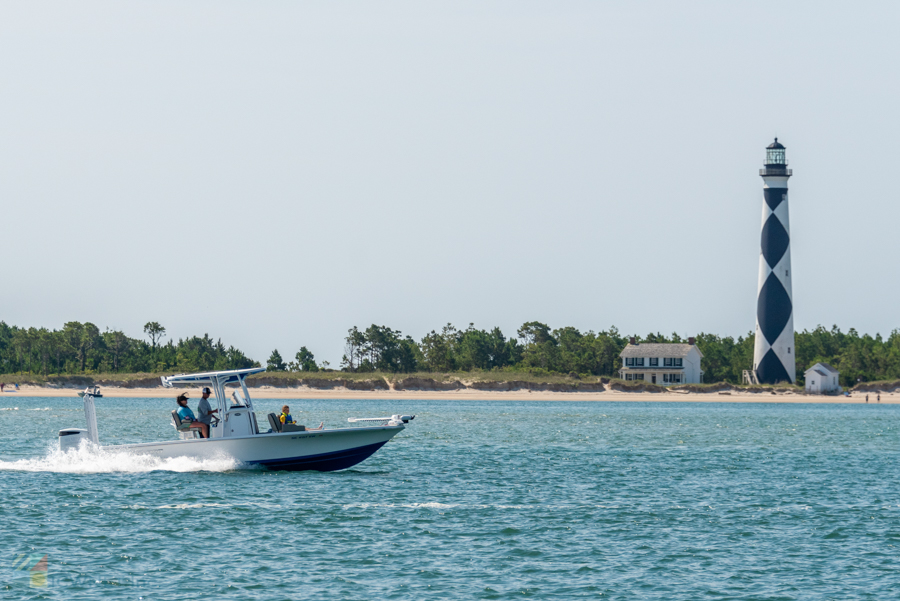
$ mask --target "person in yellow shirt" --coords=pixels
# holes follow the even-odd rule
[[[290,407],[286,405],[282,407],[282,412],[280,416],[279,415],[279,420],[282,425],[289,424],[296,425],[300,425],[295,422],[290,414]],[[324,422],[322,422],[319,427],[315,428],[306,428],[306,430],[322,430],[324,426]]]

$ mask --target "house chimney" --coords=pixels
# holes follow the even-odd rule
[[[635,337],[631,337],[630,340],[630,344],[632,345],[636,345],[636,339]]]
[[[696,340],[695,337],[689,337],[688,340],[689,345],[695,345]]]

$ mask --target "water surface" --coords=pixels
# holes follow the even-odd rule
[[[357,468],[335,473],[273,472],[244,468],[226,457],[203,462],[86,451],[66,456],[52,450],[58,428],[84,426],[80,399],[18,397],[11,393],[0,395],[0,598],[23,599],[405,599],[900,599],[899,406],[681,403],[394,401],[291,401],[292,413],[302,423],[341,427],[347,418],[404,412],[419,414],[411,426]],[[108,444],[173,439],[169,399],[108,399],[97,400],[101,442]],[[20,554],[47,554],[47,587],[32,587],[28,572],[11,568]],[[257,400],[261,424],[283,401]]]

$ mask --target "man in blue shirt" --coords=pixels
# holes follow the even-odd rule
[[[204,438],[209,438],[209,426],[201,422],[197,421],[195,416],[191,409],[188,406],[188,398],[187,394],[180,394],[176,400],[179,407],[177,413],[182,422],[188,421],[193,425],[199,425],[201,430],[201,436]]]

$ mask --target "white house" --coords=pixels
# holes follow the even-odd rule
[[[841,387],[839,384],[839,371],[826,363],[817,363],[805,371],[805,386],[806,392],[813,394],[822,394],[830,392],[841,392]]]
[[[637,343],[633,337],[620,354],[622,361],[622,367],[619,372],[623,380],[644,380],[653,384],[666,385],[684,383],[701,383],[703,374],[701,367],[702,354],[695,345],[695,338],[690,338],[688,344],[650,343]]]

